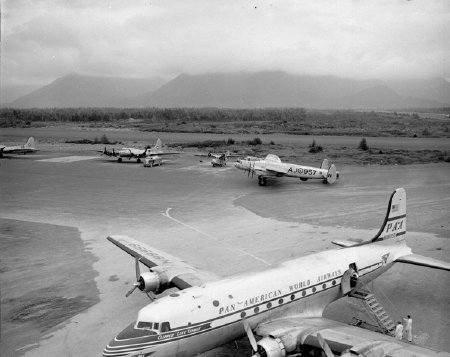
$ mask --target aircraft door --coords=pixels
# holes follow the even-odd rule
[[[358,282],[359,274],[358,276],[357,268],[355,263],[351,263],[350,265],[349,263],[349,269],[344,272],[341,283],[341,292],[343,296],[347,295],[357,286]]]

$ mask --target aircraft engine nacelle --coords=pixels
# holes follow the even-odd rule
[[[139,280],[139,284],[138,288],[142,291],[147,293],[152,292],[156,294],[163,292],[168,287],[169,283],[167,276],[161,272],[157,272],[149,271],[150,272],[145,272],[140,275]]]
[[[258,352],[260,356],[271,357],[282,357],[286,356],[286,349],[282,341],[278,338],[269,337],[265,337],[263,338],[257,342],[258,348]]]

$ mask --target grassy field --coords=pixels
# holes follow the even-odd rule
[[[450,152],[443,150],[433,150],[383,149],[370,146],[370,140],[367,140],[368,145],[366,151],[357,146],[353,147],[341,146],[333,146],[331,147],[321,146],[322,150],[318,151],[314,149],[313,143],[315,140],[311,139],[311,144],[304,146],[271,143],[267,144],[254,144],[257,138],[246,141],[238,142],[231,138],[225,141],[206,141],[187,143],[174,143],[167,146],[186,149],[196,148],[206,152],[224,152],[229,151],[244,156],[253,156],[264,157],[269,153],[278,155],[283,161],[295,163],[315,164],[319,165],[323,158],[331,159],[332,162],[342,164],[375,165],[394,165],[417,164],[444,162],[450,162]],[[315,147],[320,146],[317,143]]]
[[[39,127],[69,123],[89,128],[112,128],[121,129],[130,128],[143,131],[199,133],[234,134],[265,134],[282,133],[298,135],[323,135],[421,137],[450,137],[450,120],[445,109],[433,112],[360,111],[346,110],[306,110],[301,108],[238,110],[209,108],[195,109],[159,109],[155,108],[143,109],[112,109],[77,108],[73,109],[34,109],[22,110],[0,109],[0,127]]]

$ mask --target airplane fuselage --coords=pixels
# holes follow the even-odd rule
[[[141,149],[127,148],[121,148],[123,149],[119,150],[118,155],[123,158],[141,157],[145,156],[145,154],[146,150]]]
[[[31,153],[37,151],[36,149],[32,148],[28,148],[21,146],[13,146],[11,147],[0,147],[0,150],[2,154],[22,154]]]
[[[317,317],[322,315],[324,309],[332,302],[344,296],[345,292],[341,287],[344,274],[348,271],[349,265],[355,263],[361,284],[368,283],[390,268],[396,257],[411,253],[409,248],[400,242],[389,244],[375,243],[370,245],[327,251],[292,260],[264,271],[251,274],[240,275],[172,293],[148,305],[140,310],[137,321],[119,334],[104,350],[104,356],[121,356],[131,354],[153,356],[191,356],[208,350],[245,335],[242,319],[246,319],[252,328],[264,322],[288,316]]]
[[[226,164],[227,159],[225,158],[216,158],[216,157],[211,160],[212,167],[218,167],[225,166]]]

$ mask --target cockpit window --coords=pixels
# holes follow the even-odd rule
[[[153,325],[153,323],[151,322],[139,321],[137,325],[137,328],[146,329],[152,329]]]
[[[160,331],[161,332],[165,332],[170,331],[170,323],[168,322],[161,322],[163,323],[154,322],[138,321],[136,328],[139,329],[152,330],[156,332]]]

